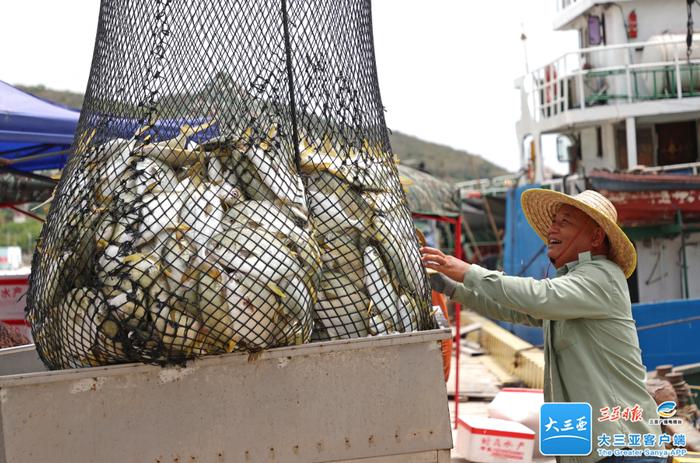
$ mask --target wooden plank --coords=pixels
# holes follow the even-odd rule
[[[479,343],[499,365],[511,374],[522,380],[528,387],[542,389],[544,385],[544,355],[542,351],[501,327],[487,318],[470,311],[462,311],[461,316],[461,324],[466,325],[473,323],[479,323],[483,325],[479,333]]]

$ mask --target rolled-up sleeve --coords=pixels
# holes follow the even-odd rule
[[[605,269],[590,261],[587,265],[580,265],[568,274],[552,279],[536,280],[532,278],[506,276],[500,272],[488,270],[476,265],[471,265],[471,269],[465,276],[463,284],[454,295],[468,306],[480,305],[486,315],[502,319],[499,315],[505,315],[504,310],[517,312],[538,319],[558,320],[584,318],[608,318],[610,301],[613,296],[614,287],[608,283],[610,278]]]

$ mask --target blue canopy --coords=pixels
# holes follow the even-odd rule
[[[13,160],[10,165],[2,162],[13,169],[27,172],[39,170],[61,168],[66,162],[68,155],[67,151],[72,143],[79,117],[79,111],[66,108],[28,94],[0,80],[0,159]],[[47,154],[47,155],[24,161],[15,161],[21,158]]]

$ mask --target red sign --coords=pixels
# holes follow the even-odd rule
[[[26,303],[25,295],[28,289],[28,276],[20,276],[13,275],[9,276],[0,276],[0,320],[12,324],[24,324],[24,314]]]

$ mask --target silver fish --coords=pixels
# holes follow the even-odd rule
[[[331,183],[327,183],[320,187],[319,183],[311,183],[308,190],[309,205],[314,217],[314,222],[320,234],[324,234],[330,231],[334,231],[353,228],[365,232],[371,222],[370,212],[359,194],[353,194],[351,189]]]
[[[224,211],[221,201],[210,187],[195,187],[191,185],[180,196],[183,206],[179,213],[183,223],[189,227],[185,234],[198,248],[203,246],[215,235],[223,231],[222,222]]]
[[[210,251],[208,261],[217,263],[229,273],[238,272],[276,283],[285,278],[303,275],[304,271],[288,246],[276,236],[262,228],[253,229],[246,227],[230,228],[225,233],[214,236],[207,246]]]
[[[366,289],[371,301],[371,316],[369,326],[369,332],[373,335],[393,333],[398,331],[399,326],[398,303],[398,297],[391,283],[388,271],[386,269],[377,250],[373,246],[368,246],[364,252],[365,276],[364,281]]]
[[[67,367],[79,368],[77,367],[95,366],[97,362],[92,352],[93,348],[98,341],[98,329],[104,318],[106,310],[106,302],[99,292],[87,287],[73,289],[67,293],[66,298],[54,311],[59,325],[54,328],[61,339],[61,346],[65,357],[68,361]]]
[[[226,286],[228,291],[231,317],[234,321],[232,330],[236,333],[234,339],[240,348],[255,351],[274,347],[275,339],[279,338],[284,328],[285,323],[282,318],[283,310],[279,301],[280,296],[256,279],[243,275],[236,275],[227,281]]]
[[[424,269],[423,269],[415,235],[409,235],[405,225],[401,228],[400,223],[388,216],[377,215],[373,221],[373,232],[372,237],[378,245],[381,255],[385,257],[391,276],[397,279],[400,286],[413,294],[425,294],[426,283]],[[413,230],[412,225],[409,230]]]
[[[368,308],[370,308],[370,298],[348,278],[340,273],[328,271],[323,274],[318,296],[318,300],[314,308],[314,323],[317,329],[321,331],[320,340],[348,339],[358,337],[364,337],[368,335]]]
[[[99,166],[97,170],[98,184],[95,195],[99,198],[105,198],[110,197],[119,189],[123,187],[121,182],[126,171],[129,167],[129,160],[134,150],[136,142],[133,138],[129,140],[120,138],[115,138],[97,147],[96,155]]]
[[[321,259],[324,270],[330,270],[336,273],[342,273],[346,275],[352,283],[363,287],[364,269],[364,250],[367,243],[359,232],[355,230],[342,231],[338,230],[336,231],[327,233],[319,238],[321,253]]]
[[[131,157],[127,162],[134,167],[127,170],[126,180],[125,185],[128,190],[138,196],[142,196],[148,192],[155,193],[174,190],[178,183],[178,179],[174,171],[166,164],[155,159]]]

